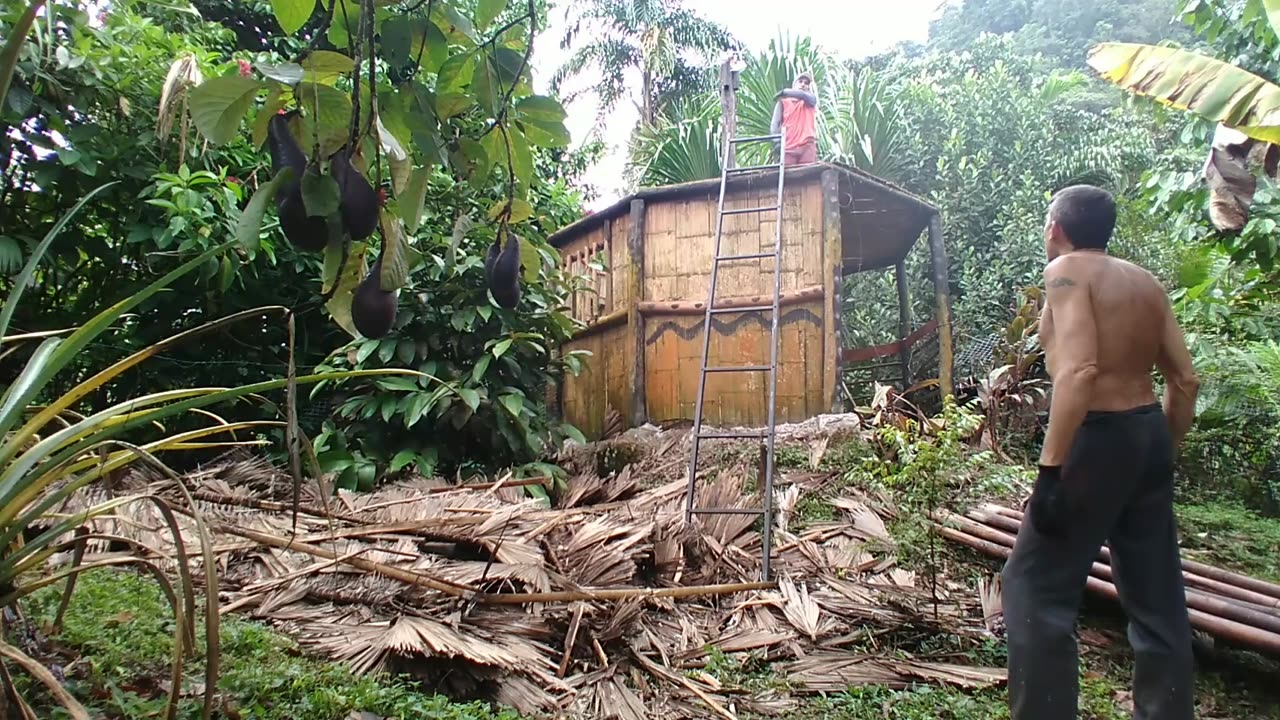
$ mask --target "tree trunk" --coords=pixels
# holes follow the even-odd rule
[[[644,128],[648,128],[652,127],[656,119],[654,115],[653,82],[652,75],[647,69],[642,72],[642,111],[641,123]]]

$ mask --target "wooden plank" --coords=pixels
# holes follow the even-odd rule
[[[948,267],[943,238],[941,216],[936,212],[930,219],[928,233],[933,269],[933,277],[937,307],[936,319],[938,323],[939,343],[939,375],[940,389],[943,397],[953,396],[953,355],[948,272]]]
[[[840,315],[842,304],[840,300],[842,285],[842,239],[839,200],[839,176],[834,170],[828,170],[822,174],[823,212],[823,223],[822,228],[824,305],[823,309],[824,325],[821,356],[823,360],[822,406],[831,408],[832,413],[842,412],[843,406],[838,390],[838,380],[840,369],[841,328]]]
[[[629,357],[631,367],[630,388],[630,406],[627,410],[632,427],[640,427],[646,420],[645,383],[645,320],[638,307],[643,298],[644,284],[644,261],[645,201],[638,198],[632,202],[630,215],[627,247],[629,262],[629,291],[627,296],[628,326],[630,332]]]

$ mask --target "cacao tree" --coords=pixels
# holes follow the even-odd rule
[[[541,257],[534,245],[514,232],[533,215],[527,195],[534,169],[533,148],[565,148],[570,140],[559,101],[533,93],[529,62],[537,21],[537,6],[509,7],[507,0],[482,0],[474,5],[437,0],[403,3],[370,0],[274,0],[274,17],[286,35],[313,26],[306,48],[286,62],[242,63],[238,70],[177,89],[185,93],[192,122],[211,145],[229,144],[246,132],[255,148],[267,145],[272,157],[271,179],[258,188],[241,217],[237,232],[246,243],[257,237],[268,205],[274,202],[283,233],[296,248],[324,255],[320,297],[332,319],[352,336],[379,337],[390,330],[398,310],[398,294],[412,271],[428,259],[414,243],[431,174],[439,168],[479,189],[498,183],[503,193],[484,218],[458,219],[463,227],[486,221],[495,227],[487,274],[496,306],[511,308],[518,302],[518,268],[535,277]]]

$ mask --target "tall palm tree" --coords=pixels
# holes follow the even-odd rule
[[[731,46],[732,38],[724,27],[682,7],[679,0],[587,0],[577,5],[577,16],[560,42],[563,49],[572,48],[579,37],[587,38],[553,76],[551,83],[553,92],[559,93],[563,80],[595,70],[600,79],[592,88],[600,94],[599,122],[627,94],[626,73],[632,69],[640,71],[641,87],[639,105],[641,127],[650,127],[659,115],[658,86],[663,79],[688,73],[693,67],[710,62]]]

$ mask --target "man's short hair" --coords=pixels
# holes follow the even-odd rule
[[[803,78],[809,80],[812,84],[813,80],[811,73],[807,71],[802,71],[795,76],[795,81],[798,81]]]
[[[1052,196],[1049,208],[1049,218],[1061,226],[1072,246],[1079,249],[1106,249],[1116,222],[1116,207],[1112,195],[1104,189],[1089,185],[1073,185],[1060,190]]]

